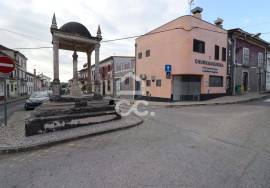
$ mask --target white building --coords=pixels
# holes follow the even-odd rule
[[[135,73],[134,69],[135,65],[135,57],[118,56],[114,56],[116,57],[113,57],[114,63],[114,70],[113,74],[114,80],[114,96],[117,97],[129,98],[133,98],[133,93],[135,89],[135,82],[134,77],[135,79]]]
[[[15,70],[17,74],[17,92],[19,96],[23,96],[27,95],[27,81],[26,77],[27,67],[27,59],[24,55],[17,51],[15,51],[14,54],[15,54],[16,64],[16,70]]]
[[[42,73],[38,75],[37,76],[37,88],[38,88],[37,90],[39,91],[50,90],[51,86],[51,78],[47,76]]]
[[[26,74],[27,86],[27,95],[31,95],[34,91],[35,86],[34,82],[35,84],[35,75],[31,73],[27,72]]]
[[[128,98],[133,98],[135,82],[134,77],[135,57],[127,56],[111,56],[99,62],[100,86],[100,94],[103,96],[119,97]],[[82,91],[86,91],[86,88],[88,83],[87,64],[85,64],[83,69],[79,70],[79,78],[80,84]],[[95,66],[92,64],[91,69],[92,92],[94,90],[95,70]]]
[[[8,48],[4,46],[0,45],[0,55],[7,56],[11,58],[16,64],[15,68],[13,72],[9,74],[6,84],[7,88],[7,97],[10,98],[15,98],[21,96],[23,96],[27,94],[27,83],[26,76],[27,62],[27,58],[21,53],[17,51]],[[0,81],[0,86],[3,85],[3,76]],[[3,93],[1,93],[1,87],[0,89],[0,98],[3,98]]]

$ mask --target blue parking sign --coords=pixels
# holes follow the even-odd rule
[[[165,70],[166,74],[167,72],[171,72],[171,65],[170,64],[166,64],[165,66]]]

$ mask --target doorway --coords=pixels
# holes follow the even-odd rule
[[[263,91],[262,77],[262,73],[260,72],[258,76],[258,90],[259,92]]]
[[[173,100],[176,101],[196,101],[200,100],[201,88],[201,76],[193,75],[174,75],[173,78]]]
[[[141,92],[141,81],[135,81],[135,93],[136,91],[135,95],[140,95],[138,96],[142,95]]]
[[[248,72],[243,72],[243,88],[245,92],[248,91],[248,80],[249,80],[248,76]]]
[[[120,95],[121,85],[121,79],[119,78],[117,79],[116,80],[116,96],[119,96]]]

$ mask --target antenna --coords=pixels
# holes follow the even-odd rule
[[[194,4],[194,0],[188,0],[188,2],[190,9],[190,14],[191,16],[191,11],[192,7]]]

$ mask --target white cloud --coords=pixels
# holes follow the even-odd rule
[[[57,17],[58,27],[69,21],[76,21],[85,25],[89,30],[92,35],[96,35],[97,25],[101,25],[103,40],[142,34],[160,25],[186,13],[188,9],[187,0],[152,0],[148,1],[140,0],[100,0],[96,1],[92,0],[29,0],[13,0],[11,1],[0,1],[1,8],[0,17],[0,27],[27,34],[42,40],[41,41],[19,36],[0,30],[1,39],[0,43],[10,48],[23,47],[50,46],[51,39],[51,35],[49,30],[53,13],[55,12]],[[43,49],[41,50],[21,50],[28,58],[28,71],[32,72],[34,67],[40,72],[52,77],[53,73],[52,66],[52,49]],[[100,60],[112,55],[134,55],[134,39],[129,40],[109,43],[102,43],[100,51]],[[60,77],[61,81],[66,81],[72,77],[72,52],[60,51]],[[79,54],[79,69],[86,60],[86,54]]]

